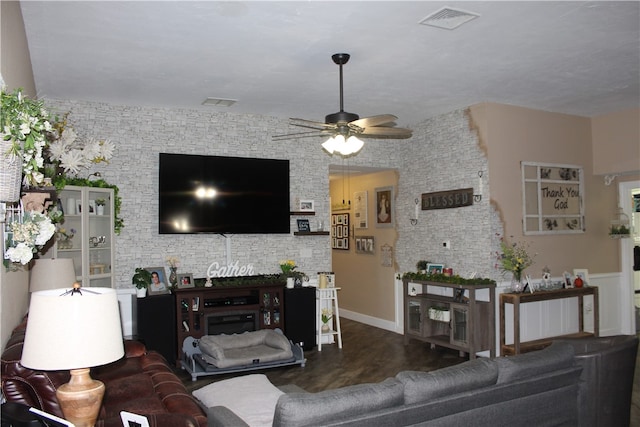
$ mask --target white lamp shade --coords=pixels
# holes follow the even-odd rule
[[[119,359],[124,355],[122,332],[117,296],[115,290],[110,288],[81,288],[81,294],[77,293],[63,295],[72,287],[68,288],[34,292],[31,296],[28,320],[21,361],[22,365],[28,368],[40,370],[61,370],[85,368],[103,365]]]
[[[64,287],[71,288],[76,279],[75,269],[73,259],[58,258],[54,259],[37,259],[31,271],[30,280],[30,291],[33,292],[60,288]]]

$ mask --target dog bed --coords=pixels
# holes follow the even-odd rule
[[[182,367],[190,373],[194,382],[198,376],[214,375],[232,372],[248,371],[267,368],[300,364],[303,368],[306,362],[302,348],[285,337],[281,330],[264,329],[256,331],[230,335],[225,334],[206,336],[199,339],[188,337],[183,341],[183,359],[181,363]]]

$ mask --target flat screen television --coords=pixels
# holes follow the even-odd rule
[[[217,233],[222,234],[279,234],[290,233],[289,180],[289,160],[159,153],[159,234]]]

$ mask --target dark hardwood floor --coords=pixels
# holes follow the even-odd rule
[[[194,382],[186,372],[180,370],[178,374],[189,391],[195,390],[212,382],[250,373],[264,373],[275,386],[294,384],[310,392],[337,388],[348,385],[371,382],[379,382],[404,370],[414,370],[429,371],[465,362],[468,358],[460,357],[459,352],[439,347],[431,349],[429,344],[412,340],[405,346],[403,336],[395,333],[342,318],[343,350],[338,349],[337,344],[323,345],[321,353],[316,348],[305,352],[306,365],[303,369],[300,365],[242,373],[202,377]],[[640,426],[640,371],[638,367],[639,355],[636,364],[631,412],[631,426]]]

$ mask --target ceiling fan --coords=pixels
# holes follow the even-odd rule
[[[411,137],[412,131],[408,129],[394,127],[397,117],[390,114],[385,114],[361,118],[356,114],[344,111],[343,94],[343,65],[349,61],[350,55],[345,52],[332,55],[332,61],[340,67],[340,111],[326,116],[325,123],[321,122],[297,118],[290,118],[290,125],[311,129],[311,131],[272,136],[273,140],[280,140],[310,137],[330,137],[322,146],[331,154],[335,153],[345,156],[356,154],[362,147],[364,143],[358,138],[395,139],[403,139]]]

